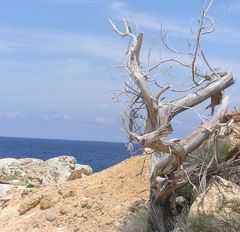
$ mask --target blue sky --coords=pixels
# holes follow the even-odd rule
[[[122,63],[128,42],[112,32],[107,18],[110,18],[120,25],[120,18],[126,18],[145,33],[144,47],[149,47],[154,38],[160,35],[161,25],[166,29],[175,47],[182,47],[185,40],[190,38],[190,29],[195,23],[201,12],[201,1],[181,0],[122,1],[88,0],[13,0],[0,2],[0,136],[73,139],[109,141],[125,141],[119,118],[120,105],[112,102],[113,91],[122,88],[123,84],[122,72],[114,71],[111,67]],[[203,42],[205,50],[211,63],[226,70],[232,69],[237,83],[240,75],[240,0],[229,1],[215,0],[209,14],[217,20],[217,31]],[[175,120],[176,132],[177,137],[185,134],[181,132],[182,125],[190,130],[199,123],[199,119],[189,111],[182,117]],[[231,96],[231,106],[239,105],[239,83],[225,92]],[[147,57],[142,57],[143,62]]]

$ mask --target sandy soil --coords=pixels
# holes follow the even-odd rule
[[[81,179],[67,182],[66,183],[35,189],[13,190],[12,197],[9,201],[0,201],[0,232],[38,232],[42,231],[57,232],[75,232],[79,231],[88,232],[109,232],[118,231],[125,218],[129,213],[129,207],[140,202],[144,202],[148,199],[149,161],[149,157],[143,156],[139,156],[131,158],[103,171]],[[143,171],[143,175],[140,174],[143,166]],[[144,159],[146,161],[144,166]]]

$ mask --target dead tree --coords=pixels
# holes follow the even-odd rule
[[[163,59],[151,67],[140,62],[140,55],[144,33],[134,33],[131,26],[127,20],[123,20],[124,26],[123,31],[110,20],[113,29],[118,35],[129,38],[129,44],[126,56],[127,60],[124,67],[129,75],[122,93],[126,94],[128,106],[122,115],[123,126],[129,137],[130,145],[132,141],[139,143],[152,151],[152,167],[150,183],[150,215],[155,231],[163,232],[168,230],[166,215],[170,197],[175,191],[190,182],[193,183],[203,181],[206,176],[225,167],[233,161],[233,158],[221,164],[213,164],[213,160],[203,168],[197,165],[186,170],[182,166],[188,155],[201,145],[219,130],[220,127],[227,124],[222,122],[222,118],[227,108],[229,100],[228,96],[222,97],[223,91],[234,83],[232,72],[220,72],[211,66],[204,53],[201,43],[202,37],[212,33],[215,29],[215,21],[208,14],[212,1],[207,5],[203,4],[202,14],[199,21],[198,29],[195,35],[194,43],[188,45],[188,52],[180,52],[170,46],[166,36],[162,35],[162,42],[172,56],[171,58]],[[175,116],[189,109],[194,110],[199,117],[204,121],[203,129],[198,133],[194,133],[188,142],[166,140],[166,136],[173,132],[172,121]],[[169,64],[189,70],[189,83],[191,83],[186,89],[178,90],[171,85],[161,86],[157,79],[153,77],[152,73],[159,70]],[[212,115],[216,105],[220,105],[218,110],[211,119],[203,118],[194,108],[207,99],[211,99]],[[172,100],[168,100],[163,96],[170,91],[174,94],[181,92],[181,97]],[[160,89],[155,95],[149,85],[154,84]]]

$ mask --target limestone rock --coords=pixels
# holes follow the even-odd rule
[[[14,185],[25,185],[29,183],[32,183],[33,185],[40,184],[43,177],[40,174],[42,170],[45,174],[47,171],[43,161],[38,159],[31,159],[27,158],[21,159],[11,159],[7,158],[5,159],[1,159],[0,162],[0,181],[6,183]]]
[[[3,198],[5,199],[9,194],[9,192],[13,187],[14,186],[7,184],[0,184],[0,199],[4,199]]]
[[[73,170],[72,172],[67,179],[67,181],[69,181],[82,178],[82,174],[83,174],[82,170],[80,170],[76,169],[78,170]]]
[[[75,170],[82,170],[82,173],[88,176],[92,174],[93,174],[93,172],[92,168],[88,165],[76,164]]]
[[[54,213],[48,213],[46,217],[49,222],[52,222],[56,220],[56,217]]]
[[[69,181],[82,178],[82,177],[91,175],[93,172],[92,168],[88,165],[84,165],[76,164],[76,167],[75,168],[71,173],[67,179],[67,181]]]
[[[77,162],[75,158],[71,156],[59,156],[61,157],[57,157],[46,160],[45,163],[51,167],[54,167],[53,173],[56,180],[57,178],[58,182],[62,182],[66,181],[69,176],[74,169]],[[46,183],[43,185],[48,185],[46,180]]]
[[[75,193],[74,189],[64,188],[62,188],[58,190],[58,193],[64,198],[72,197],[76,194]]]
[[[216,226],[225,222],[230,223],[232,227],[238,223],[239,227],[240,215],[240,187],[237,185],[218,176],[214,176],[209,180],[208,185],[206,192],[199,195],[192,205],[190,209],[190,214],[188,215],[192,218],[200,214],[213,215],[215,222],[212,223]],[[216,228],[220,231],[225,231],[220,228]]]
[[[90,198],[84,197],[82,198],[80,203],[82,208],[87,208],[88,209],[92,208],[92,207],[94,203],[92,199]]]
[[[54,206],[60,199],[60,197],[58,196],[48,195],[44,195],[41,200],[40,205],[40,209],[42,209],[42,210],[50,208]]]
[[[85,175],[91,175],[92,171],[91,167],[87,165],[83,165],[77,164],[76,159],[72,156],[61,156],[52,158],[45,161],[38,159],[31,158],[15,159],[10,158],[0,159],[0,182],[12,185],[20,186],[19,185],[27,187],[27,186],[36,187],[43,186],[47,186],[55,183],[64,182],[70,177],[72,179],[76,179],[80,172]]]
[[[63,204],[60,208],[60,212],[59,210],[60,214],[64,215],[70,212],[71,210],[71,204],[67,203]]]
[[[21,203],[18,210],[21,216],[22,215],[26,213],[31,210],[31,209],[35,207],[39,204],[41,200],[41,196],[37,195],[32,197],[31,197],[27,199]]]

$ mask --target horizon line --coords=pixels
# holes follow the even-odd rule
[[[54,138],[38,137],[33,137],[17,136],[6,136],[0,135],[0,138],[21,139],[28,139],[45,140],[56,140],[71,141],[88,142],[97,142],[114,143],[125,143],[125,144],[128,142],[121,141],[123,142],[119,141],[112,141],[96,140],[92,140],[76,139],[60,138]]]

